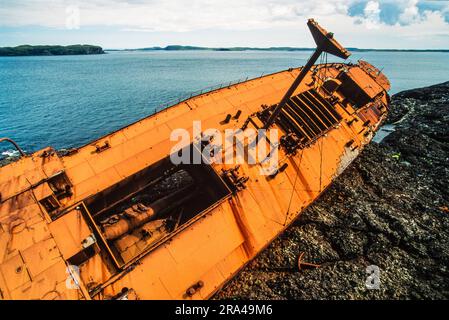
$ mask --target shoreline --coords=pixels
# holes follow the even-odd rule
[[[215,295],[213,299],[408,299],[412,298],[449,299],[449,200],[449,146],[449,82],[428,87],[405,90],[394,95],[386,125],[395,124],[395,130],[389,133],[379,144],[372,142],[314,203],[310,205],[290,227],[231,280]],[[381,285],[379,290],[368,290],[365,286],[367,266],[378,266],[381,273]],[[298,257],[304,253],[303,261],[320,265],[317,269],[298,270]],[[0,166],[15,161],[17,156],[0,160]]]
[[[314,203],[309,206],[289,228],[215,295],[214,299],[354,299],[358,300],[385,299],[449,299],[449,293],[449,183],[449,82],[433,86],[403,91],[393,96],[390,112],[386,124],[395,123],[395,130],[385,137],[380,144],[370,143],[355,160]],[[368,266],[376,266],[380,272],[380,287],[376,290],[366,288]],[[318,264],[320,268],[298,270],[298,257],[303,253],[303,262]]]

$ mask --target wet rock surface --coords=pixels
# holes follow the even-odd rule
[[[387,123],[395,123],[395,130],[379,144],[371,143],[350,166],[315,203],[310,206],[288,229],[220,291],[214,298],[261,299],[449,299],[449,82],[435,86],[402,92],[392,97],[391,109]],[[371,265],[378,266],[380,273],[379,289],[366,289],[367,274],[366,268]],[[298,271],[297,260],[300,252],[304,252],[304,261],[320,264],[320,268]]]

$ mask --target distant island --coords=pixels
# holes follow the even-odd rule
[[[101,46],[87,45],[71,45],[67,46],[49,45],[39,45],[35,46],[27,45],[20,45],[22,46],[10,47],[0,47],[0,56],[41,56],[64,55],[82,55],[101,54],[105,53]]]
[[[201,50],[204,51],[308,51],[315,50],[315,48],[284,47],[270,47],[266,48],[250,47],[222,47],[218,48],[208,47],[193,46],[173,45],[169,45],[165,47],[157,47],[159,46],[145,48],[129,49],[106,49],[106,51],[195,51]],[[449,49],[372,49],[350,48],[346,48],[350,51],[355,52],[371,52],[375,51],[380,52],[449,52]]]
[[[38,45],[34,46],[30,45],[20,45],[22,46],[10,47],[0,47],[0,56],[41,56],[64,55],[81,55],[104,54],[108,51],[114,52],[115,51],[312,51],[316,48],[296,47],[270,47],[266,48],[254,47],[204,47],[196,46],[170,45],[163,47],[158,46],[132,49],[104,49],[100,46],[88,45],[71,45],[67,46],[51,45]],[[444,52],[449,53],[449,49],[371,49],[353,48],[349,47],[348,50],[352,52]]]

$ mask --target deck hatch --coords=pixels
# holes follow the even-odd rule
[[[290,98],[282,112],[277,122],[285,131],[294,133],[305,143],[311,142],[323,134],[339,122],[342,118],[332,105],[315,90],[311,89]]]
[[[227,198],[231,196],[231,192],[221,178],[208,163],[203,162],[199,164],[173,164],[169,156],[85,200],[86,207],[91,214],[93,222],[96,226],[120,265],[126,265],[167,240],[208,212]],[[198,152],[191,144],[182,151]]]

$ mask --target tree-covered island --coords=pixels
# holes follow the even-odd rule
[[[63,55],[80,55],[101,54],[105,54],[104,50],[100,46],[88,45],[71,45],[67,46],[51,45],[39,45],[35,46],[27,45],[20,45],[22,46],[10,47],[0,47],[0,56],[40,56]]]

